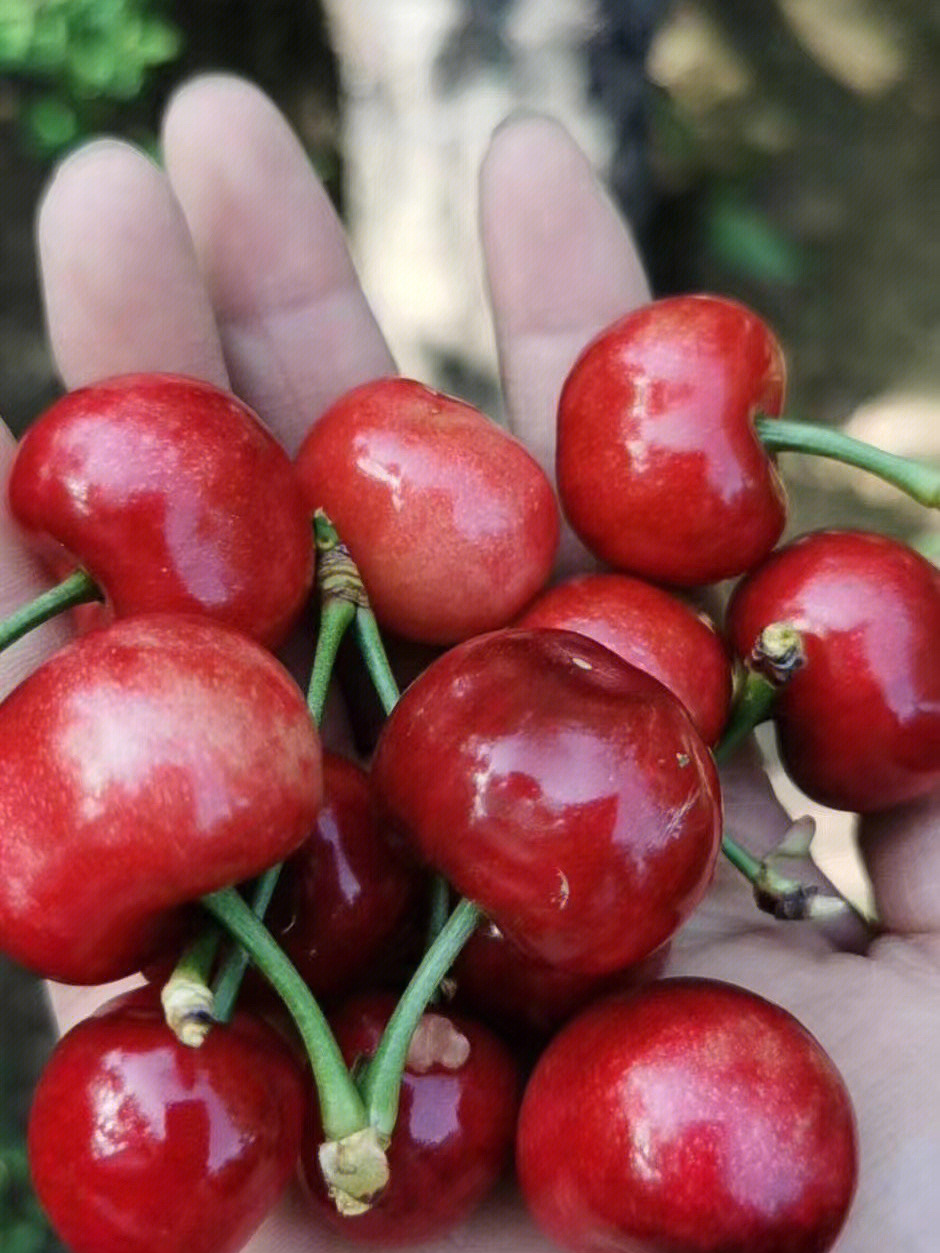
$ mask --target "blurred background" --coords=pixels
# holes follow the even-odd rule
[[[841,426],[873,442],[940,462],[940,5],[927,0],[0,0],[0,413],[17,432],[59,393],[59,385],[46,349],[33,248],[33,221],[38,197],[56,161],[91,134],[121,134],[158,157],[156,134],[166,97],[183,78],[212,68],[242,73],[269,92],[294,124],[346,222],[363,281],[403,372],[462,395],[500,416],[493,347],[475,239],[475,179],[492,126],[517,107],[558,115],[584,147],[634,225],[657,294],[708,289],[743,298],[775,325],[789,355],[792,415]],[[0,958],[0,1249],[7,1253],[56,1249],[28,1190],[21,1137],[31,1088],[50,1043],[38,987]],[[794,504],[790,533],[826,523],[865,525],[939,551],[940,535],[919,509],[855,472],[788,456],[784,468]]]

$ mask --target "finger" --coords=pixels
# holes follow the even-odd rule
[[[60,374],[70,389],[110,375],[139,371],[166,371],[192,375],[225,386],[227,377],[210,304],[182,213],[162,172],[140,152],[126,144],[105,140],[92,142],[62,164],[46,192],[39,211],[38,238],[42,284],[50,341]]]
[[[940,959],[940,789],[932,795],[906,806],[880,813],[863,816],[860,825],[860,846],[872,882],[879,920],[888,931],[907,936],[919,936],[935,955]]]
[[[293,452],[314,418],[341,394],[361,382],[395,372],[393,361],[366,301],[349,258],[342,227],[297,138],[271,102],[254,86],[230,76],[210,76],[197,79],[177,92],[166,114],[162,139],[167,169],[188,221],[212,299],[234,389],[261,414]]]
[[[495,132],[482,166],[480,180],[481,232],[487,279],[491,295],[504,398],[511,429],[523,439],[554,481],[556,402],[565,376],[583,347],[608,323],[649,299],[649,289],[629,231],[593,173],[587,159],[559,123],[544,117],[527,117],[506,123]],[[570,536],[566,541],[569,561],[573,547]]]

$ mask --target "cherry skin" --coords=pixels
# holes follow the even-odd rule
[[[493,924],[484,921],[463,947],[448,977],[454,988],[454,1004],[492,1026],[505,1037],[526,1045],[543,1042],[579,1010],[604,994],[648,981],[660,974],[668,956],[668,945],[661,947],[644,960],[625,970],[603,975],[588,975],[559,969],[524,952],[505,938]]]
[[[564,513],[589,550],[614,567],[667,585],[692,586],[714,582],[747,571],[773,548],[786,522],[786,500],[781,481],[755,433],[753,421],[757,415],[779,416],[784,401],[785,375],[782,351],[769,329],[755,314],[735,302],[712,296],[680,296],[657,301],[627,315],[602,332],[580,355],[563,386],[558,409],[557,477]]]
[[[856,1131],[850,1099],[840,1075],[816,1040],[786,1011],[740,988],[709,980],[670,980],[597,1003],[562,1030],[539,1060],[524,1094],[516,1142],[520,1188],[537,1224],[563,1248],[579,1253],[639,1253],[640,1249],[697,1253],[821,1253],[834,1243],[854,1194],[857,1171]]]
[[[114,617],[161,611],[199,613],[241,630],[271,647],[281,643],[298,617],[309,592],[315,561],[310,519],[290,459],[252,411],[237,398],[206,382],[174,375],[148,374],[113,378],[69,393],[45,412],[24,435],[9,477],[11,512],[62,570],[64,548],[103,589]]]
[[[42,976],[73,983],[101,983],[135,971],[159,950],[177,905],[248,878],[293,852],[314,825],[322,794],[320,741],[301,693],[287,672],[261,645],[203,619],[160,615],[123,620],[71,643],[26,679],[0,706],[0,950]]]
[[[712,758],[679,702],[657,681],[584,636],[553,630],[506,630],[469,640],[441,657],[408,688],[383,728],[372,767],[373,792],[391,838],[402,840],[485,912],[507,937],[532,956],[570,971],[600,975],[636,963],[665,941],[698,903],[710,882],[720,838],[721,806],[717,776]]]
[[[544,585],[550,572],[558,542],[558,512],[552,488],[542,470],[522,445],[473,407],[408,379],[385,378],[360,386],[341,398],[312,426],[296,462],[310,508],[325,510],[355,560],[380,623],[406,638],[433,644],[447,644],[507,624]]]
[[[571,578],[543,592],[516,621],[518,627],[546,627],[578,632],[601,643],[633,665],[658,679],[681,701],[706,744],[715,744],[727,720],[732,692],[731,664],[727,649],[709,620],[670,594],[642,580],[623,575],[589,574]]]
[[[806,535],[776,552],[737,587],[728,609],[728,633],[737,654],[747,660],[763,628],[781,621],[795,626],[802,638],[806,661],[776,695],[774,715],[781,754],[787,773],[808,796],[829,807],[857,812],[885,809],[930,793],[940,784],[940,574],[934,566],[898,541],[858,531],[822,531]]]
[[[315,1097],[309,1102],[301,1152],[302,1169],[316,1212],[350,1241],[389,1246],[412,1245],[442,1236],[461,1223],[491,1190],[511,1155],[520,1089],[518,1069],[509,1049],[487,1029],[467,1018],[435,1010],[425,1013],[414,1036],[403,1076],[398,1118],[388,1151],[389,1183],[366,1214],[341,1216],[323,1186],[317,1153],[323,1137]],[[372,1056],[396,1002],[394,996],[364,995],[347,1002],[330,1023],[348,1066]]]
[[[304,1093],[303,1071],[278,1035],[260,1020],[238,1012],[229,1024],[214,1026],[200,1049],[182,1046],[165,1025],[156,989],[144,988],[111,1002],[60,1040],[38,1083],[28,1129],[29,1163],[37,1194],[56,1231],[73,1253],[234,1253],[243,1246],[280,1196],[293,1173],[299,1151]]]
[[[313,831],[283,867],[268,916],[268,926],[317,998],[346,990],[367,974],[395,938],[409,907],[416,904],[423,877],[392,852],[375,821],[367,773],[351,761],[328,752],[324,756],[324,798]]]

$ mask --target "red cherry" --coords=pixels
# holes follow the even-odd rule
[[[403,1077],[398,1118],[388,1151],[389,1183],[368,1212],[354,1216],[341,1216],[326,1194],[317,1158],[322,1135],[315,1097],[309,1103],[301,1153],[302,1169],[317,1211],[348,1240],[387,1246],[411,1245],[444,1235],[464,1220],[492,1188],[507,1162],[514,1137],[520,1084],[517,1068],[509,1050],[498,1038],[472,1020],[435,1010],[425,1013],[415,1033]],[[348,1065],[372,1057],[395,1004],[393,996],[363,996],[348,1002],[330,1023]]]
[[[749,569],[773,548],[783,529],[787,511],[783,487],[755,432],[752,421],[760,413],[778,417],[783,404],[785,371],[780,346],[764,323],[744,306],[713,296],[680,296],[659,301],[634,311],[607,329],[582,352],[563,386],[558,413],[557,478],[564,511],[573,528],[593,553],[617,568],[670,584],[689,586],[718,581]]]
[[[324,757],[324,799],[312,833],[284,865],[269,915],[269,928],[317,997],[347,989],[376,964],[401,926],[409,906],[416,902],[419,877],[392,852],[375,822],[367,773],[352,762],[328,752]]]
[[[472,935],[461,951],[450,976],[455,988],[455,1004],[466,1009],[507,1036],[528,1043],[551,1034],[579,1010],[602,994],[648,981],[661,973],[668,953],[668,944],[628,970],[603,975],[585,974],[559,969],[529,955],[507,940],[492,923],[483,923]]]
[[[294,851],[314,824],[322,793],[319,739],[302,696],[290,676],[268,652],[245,636],[200,619],[167,615],[123,620],[71,643],[25,680],[0,706],[0,950],[42,975],[72,983],[99,983],[133,972],[152,956],[167,927],[167,912],[206,893],[252,876]]]
[[[810,533],[775,553],[736,588],[728,612],[728,632],[736,653],[747,659],[765,626],[786,622],[797,628],[803,640],[805,661],[776,696],[774,714],[781,753],[787,772],[806,794],[829,807],[859,812],[884,809],[929,793],[940,784],[940,574],[935,567],[901,543],[879,535],[851,531]]]
[[[572,578],[543,592],[514,624],[520,627],[546,627],[573,631],[598,641],[638,668],[658,679],[682,702],[707,745],[715,744],[726,722],[732,693],[732,678],[729,654],[710,621],[670,594],[646,582],[623,575],[594,574]]]
[[[242,1247],[282,1193],[293,1172],[299,1151],[304,1074],[279,1036],[262,1022],[239,1012],[228,1026],[214,1026],[200,1049],[183,1047],[166,1027],[156,992],[148,987],[112,1002],[70,1031],[58,1044],[37,1086],[29,1124],[28,1141],[30,1167],[37,1194],[56,1231],[73,1253],[233,1253]]]
[[[115,617],[160,611],[200,613],[243,631],[271,647],[281,643],[303,607],[312,580],[314,551],[310,520],[290,459],[251,410],[235,397],[205,382],[177,376],[156,374],[119,376],[69,393],[46,411],[26,433],[17,452],[8,485],[12,514],[48,548],[50,539],[67,550],[103,588]]]
[[[405,693],[383,729],[371,774],[380,813],[392,834],[412,846],[526,953],[568,970],[598,974],[630,966],[664,942],[700,900],[710,880],[720,838],[721,804],[714,762],[678,701],[659,683],[593,641],[569,632],[508,630],[469,640],[438,659]]]
[[[519,1122],[517,1157],[520,1186],[536,1221],[551,1238],[576,1253],[632,1253],[639,1248],[704,1253],[820,1253],[833,1245],[854,1195],[857,1170],[856,1136],[850,1099],[839,1074],[816,1040],[789,1013],[742,989],[706,980],[671,980],[598,1003],[569,1024],[542,1055],[525,1092]]]
[[[548,580],[558,541],[558,513],[552,488],[538,464],[517,441],[471,406],[408,379],[386,378],[358,387],[336,402],[313,426],[298,455],[297,466],[311,508],[322,508],[336,527],[358,567],[378,619],[393,632],[427,643],[449,643],[507,624]]]

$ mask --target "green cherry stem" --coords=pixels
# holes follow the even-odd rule
[[[242,944],[234,944],[229,950],[215,982],[212,993],[214,1021],[227,1024],[231,1019],[244,976],[250,959]],[[263,921],[277,884],[282,863],[278,863],[263,873],[255,882],[250,905],[251,912],[259,922]]]
[[[481,916],[478,907],[464,898],[456,907],[425,954],[390,1018],[373,1058],[369,1064],[361,1085],[370,1124],[381,1137],[390,1137],[396,1123],[402,1078],[411,1039],[428,1004],[465,943],[476,927]]]
[[[52,618],[70,609],[85,603],[103,600],[103,594],[100,588],[82,569],[75,571],[61,582],[17,610],[0,624],[0,652],[11,645],[33,629]]]
[[[374,614],[368,604],[356,608],[355,627],[358,643],[374,686],[386,715],[392,711],[400,696],[399,688],[392,672]]]
[[[222,939],[222,933],[217,925],[213,923],[203,929],[196,939],[183,953],[161,992],[161,1002],[167,1024],[179,1040],[188,1047],[198,1048],[202,1045],[215,1019],[215,1007],[213,995],[208,985],[209,976]]]
[[[235,889],[228,888],[203,896],[201,903],[212,915],[247,951],[251,959],[278,993],[293,1018],[306,1048],[316,1083],[324,1129],[328,1138],[338,1140],[361,1130],[367,1125],[364,1105],[344,1063],[340,1050],[321,1010],[300,975],[263,925]]]
[[[826,457],[866,470],[896,487],[923,505],[940,509],[940,471],[926,464],[906,459],[855,439],[837,430],[811,423],[759,415],[755,421],[755,430],[762,444],[769,452],[792,451]]]
[[[355,580],[361,586],[356,567],[351,596],[348,581],[337,575],[335,559],[331,562],[331,556],[337,549],[328,536],[324,545],[315,524],[318,558],[317,583],[320,594],[320,629],[317,633],[317,646],[307,690],[307,706],[318,727],[322,721],[328,690],[342,639],[356,614]],[[248,966],[248,956],[240,945],[233,945],[220,971],[214,992],[217,1021],[226,1023],[231,1016]],[[262,922],[281,874],[282,861],[270,867],[257,880],[252,898],[252,914]]]
[[[732,758],[741,744],[758,725],[772,717],[772,709],[778,686],[756,671],[748,670],[730,718],[719,742],[712,751],[717,764],[724,765]]]

